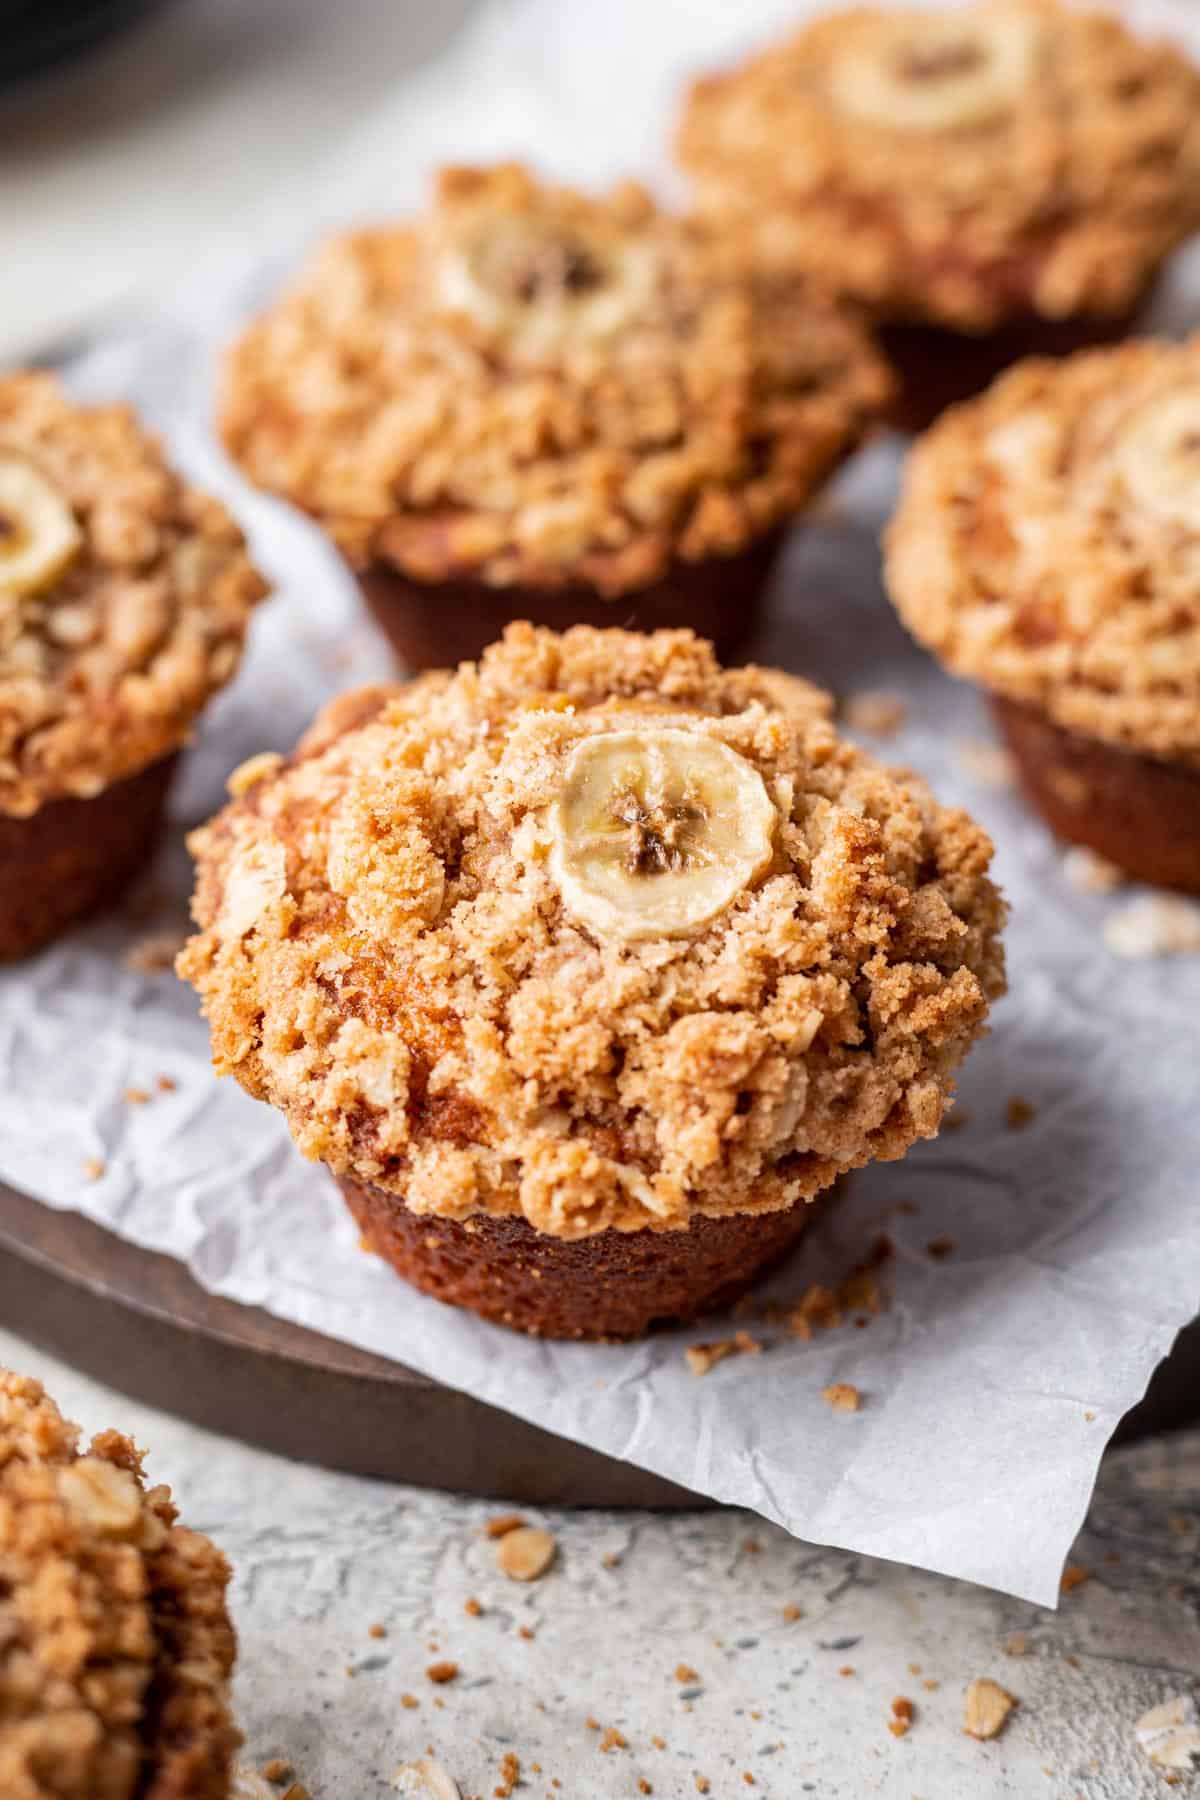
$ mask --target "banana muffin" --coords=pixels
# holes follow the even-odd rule
[[[887,577],[892,597],[909,628],[953,671],[985,687],[1030,799],[1057,832],[1151,883],[1200,893],[1200,337],[1183,345],[1149,342],[1085,353],[1062,362],[1032,361],[1013,371],[983,397],[948,414],[911,453],[902,501],[887,540]]]
[[[881,361],[861,328],[817,291],[756,274],[726,238],[659,212],[643,189],[628,183],[599,198],[540,184],[520,166],[443,171],[429,216],[418,222],[358,231],[328,243],[294,290],[235,344],[226,364],[219,420],[228,448],[250,478],[317,517],[349,560],[379,623],[410,668],[438,667],[476,655],[515,617],[552,625],[693,626],[731,652],[749,633],[784,528],[864,435],[891,392]]]
[[[709,645],[684,630],[643,635],[580,626],[560,635],[519,622],[475,665],[334,701],[289,762],[263,756],[234,776],[232,804],[191,840],[198,863],[194,935],[177,966],[204,998],[217,1068],[283,1111],[301,1151],[331,1168],[368,1244],[423,1290],[526,1332],[559,1337],[628,1337],[729,1300],[797,1239],[817,1197],[844,1172],[936,1135],[958,1066],[1003,987],[1002,904],[987,875],[991,844],[966,815],[939,808],[918,782],[890,774],[834,734],[826,696],[799,679],[764,669],[722,670]]]
[[[159,832],[173,764],[202,707],[237,667],[250,611],[266,590],[247,556],[241,534],[222,506],[181,481],[125,406],[77,407],[48,374],[0,375],[0,961],[29,953],[117,893],[145,859]]]
[[[1027,354],[1062,354],[1127,333],[1168,253],[1200,225],[1200,74],[1175,48],[1139,38],[1115,17],[1041,0],[991,0],[954,12],[855,8],[824,17],[730,73],[702,80],[691,90],[679,136],[679,152],[705,210],[746,236],[773,267],[818,268],[868,308],[902,380],[898,422],[917,428]]]
[[[224,1599],[231,1570],[210,1540],[179,1525],[169,1489],[144,1484],[141,1454],[127,1438],[109,1430],[80,1451],[78,1429],[63,1419],[38,1382],[0,1370],[0,1792],[6,1800],[231,1800],[233,1755],[241,1739],[230,1713],[229,1686],[237,1646]]]

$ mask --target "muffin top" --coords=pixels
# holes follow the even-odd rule
[[[165,463],[161,449],[124,406],[78,407],[49,374],[19,373],[0,377],[0,813],[28,815],[49,799],[91,795],[180,746],[207,697],[228,680],[238,663],[250,611],[267,589],[246,555],[241,533],[221,504],[189,487]]]
[[[729,242],[657,210],[644,190],[629,183],[600,198],[538,184],[522,167],[443,171],[430,215],[418,224],[357,231],[329,242],[293,291],[234,344],[225,371],[219,422],[229,449],[253,480],[317,515],[356,565],[382,561],[421,581],[467,576],[500,586],[585,584],[612,596],[652,583],[676,560],[731,554],[796,511],[879,411],[890,383],[861,329],[825,298],[753,272]]]
[[[887,538],[887,577],[892,596],[907,625],[954,671],[1016,700],[1032,703],[1067,729],[1141,753],[1200,762],[1200,336],[1183,345],[1143,342],[1057,361],[1033,360],[1020,365],[979,399],[949,412],[916,447],[908,460],[903,498]]]
[[[234,802],[191,840],[199,865],[194,935],[177,965],[204,997],[218,1068],[282,1109],[302,1150],[335,1170],[401,1194],[415,1212],[515,1214],[554,1237],[686,1224],[691,1216],[780,1209],[871,1158],[895,1158],[938,1128],[956,1067],[1002,987],[1001,902],[987,875],[991,843],[964,814],[940,809],[917,782],[888,773],[833,733],[827,697],[801,680],[755,667],[725,672],[691,632],[545,631],[518,623],[475,665],[334,701],[289,762],[261,757],[233,778]]]
[[[1118,315],[1131,308],[1163,254],[1200,224],[1200,73],[1169,45],[1140,40],[1113,17],[1038,0],[993,0],[962,12],[855,9],[826,16],[732,72],[697,82],[686,105],[677,147],[707,209],[742,218],[758,250],[773,264],[819,265],[841,288],[895,316],[934,320],[959,329],[987,330],[1013,316]]]
[[[136,1446],[115,1432],[101,1434],[80,1454],[78,1429],[65,1421],[38,1382],[0,1370],[0,1791],[7,1800],[227,1800],[232,1755],[240,1739],[229,1712],[228,1689],[236,1643],[225,1605],[229,1566],[208,1539],[181,1528],[167,1487],[146,1488]]]

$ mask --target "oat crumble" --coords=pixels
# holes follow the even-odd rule
[[[944,416],[908,458],[901,503],[886,537],[888,589],[908,627],[955,673],[1047,714],[1059,727],[1131,752],[1200,765],[1200,587],[1194,574],[1200,547],[1200,510],[1191,515],[1183,481],[1189,416],[1200,426],[1200,335],[1185,343],[1139,342],[1058,361],[1030,360],[1011,371],[982,396]],[[1158,428],[1168,433],[1155,454],[1141,439]]]
[[[281,1108],[303,1153],[402,1196],[412,1211],[456,1218],[517,1213],[550,1236],[686,1226],[691,1216],[784,1209],[870,1159],[893,1159],[937,1131],[957,1067],[1003,988],[1002,903],[987,876],[990,842],[964,813],[938,807],[914,777],[901,782],[834,735],[818,690],[770,670],[719,670],[707,645],[686,632],[640,635],[578,627],[561,636],[514,625],[476,666],[332,703],[289,764],[255,782],[190,841],[199,865],[194,935],[177,965],[204,997],[217,1069]],[[567,912],[546,862],[545,817],[575,744],[633,720],[726,743],[759,771],[779,813],[773,864],[711,924],[686,937],[630,943],[596,942]]]
[[[80,534],[76,555],[49,586],[28,594],[0,588],[0,815],[29,816],[46,802],[69,796],[88,797],[181,747],[207,698],[230,679],[238,665],[250,613],[267,588],[247,557],[243,536],[221,503],[197,491],[169,468],[157,443],[124,406],[77,407],[53,376],[41,373],[0,375],[0,454],[27,461],[67,504]]]
[[[960,53],[1008,64],[1006,91],[977,120],[905,120],[904,100],[921,92],[923,70],[905,64],[931,32],[930,14],[854,6],[819,19],[736,68],[698,81],[691,90],[678,137],[678,151],[704,210],[747,238],[772,266],[811,268],[818,260],[822,274],[888,316],[930,318],[962,331],[987,331],[1015,316],[1122,315],[1137,300],[1154,268],[1200,221],[1200,73],[1170,44],[1140,39],[1109,13],[1056,5],[1053,0],[994,0],[956,15]],[[862,63],[882,91],[869,96],[863,85]]]
[[[318,516],[356,566],[384,562],[424,582],[467,573],[495,586],[584,584],[613,596],[653,583],[675,562],[730,555],[789,518],[862,435],[888,397],[890,382],[861,328],[828,301],[761,274],[722,235],[660,213],[644,190],[629,182],[600,197],[540,185],[519,165],[443,171],[429,216],[414,224],[360,230],[329,242],[293,289],[230,350],[219,419],[226,444],[254,481]]]
[[[116,1431],[101,1433],[81,1452],[77,1428],[65,1421],[37,1381],[0,1370],[0,1717],[0,1791],[7,1800],[184,1800],[226,1800],[239,1735],[231,1719],[228,1689],[236,1646],[225,1604],[229,1565],[208,1540],[179,1526],[168,1488],[144,1485],[141,1452]]]

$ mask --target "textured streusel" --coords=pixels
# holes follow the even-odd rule
[[[1011,317],[1119,316],[1131,308],[1166,252],[1200,225],[1200,75],[1175,48],[1135,37],[1116,17],[1040,0],[992,0],[961,15],[960,65],[969,73],[974,33],[987,33],[1011,79],[996,105],[937,127],[921,110],[921,92],[946,71],[956,40],[944,30],[934,50],[918,49],[930,14],[858,7],[823,18],[729,73],[703,79],[691,91],[679,134],[679,157],[696,181],[701,204],[729,225],[740,224],[772,264],[813,266],[890,317],[932,319],[964,330],[987,330]],[[879,58],[904,82],[887,97],[886,84],[863,88],[861,59]]]
[[[364,230],[331,241],[293,290],[234,345],[225,370],[220,424],[227,444],[252,479],[317,515],[356,565],[384,562],[421,581],[468,573],[496,586],[585,584],[612,596],[652,583],[674,562],[734,553],[796,511],[863,433],[888,397],[889,381],[861,329],[823,298],[751,271],[726,239],[657,212],[645,191],[628,183],[601,199],[536,184],[519,166],[444,172],[430,216],[417,225]]]
[[[910,455],[902,501],[887,538],[887,577],[892,597],[910,629],[956,673],[1045,711],[1060,726],[1140,753],[1200,761],[1200,340],[1181,345],[1144,342],[1055,362],[1035,360],[1018,367],[977,400],[946,415]]]
[[[260,758],[233,782],[234,802],[192,839],[200,870],[193,912],[201,928],[176,965],[204,996],[217,1068],[283,1110],[301,1150],[334,1169],[401,1194],[413,1210],[452,1217],[515,1212],[549,1235],[685,1225],[691,1215],[781,1209],[871,1158],[895,1158],[938,1127],[956,1068],[1002,987],[1001,902],[986,873],[992,848],[982,830],[836,738],[826,696],[795,678],[755,668],[722,672],[707,645],[686,631],[640,635],[578,627],[561,636],[518,624],[474,666],[337,703],[290,762]],[[717,918],[689,936],[620,943],[585,930],[567,909],[550,868],[549,821],[571,752],[583,739],[636,728],[718,739],[753,765],[778,809],[775,856]]]
[[[68,503],[81,536],[78,555],[51,586],[33,595],[7,590],[0,570],[0,812],[26,816],[44,802],[69,795],[88,796],[181,746],[207,698],[228,680],[238,664],[250,611],[267,589],[247,557],[242,535],[222,505],[192,488],[167,466],[160,448],[124,406],[77,407],[53,378],[39,372],[0,377],[0,453],[26,458]]]
[[[227,1699],[236,1643],[223,1598],[230,1571],[210,1541],[179,1526],[168,1488],[145,1488],[140,1454],[128,1439],[108,1431],[80,1453],[78,1430],[63,1419],[38,1382],[0,1370],[0,1792],[6,1800],[227,1800],[233,1753],[239,1741]]]

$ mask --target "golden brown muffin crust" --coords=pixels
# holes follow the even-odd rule
[[[658,212],[644,190],[629,183],[600,198],[538,184],[522,167],[444,171],[430,216],[418,224],[360,231],[328,243],[295,288],[233,346],[226,365],[219,419],[226,442],[251,479],[318,516],[357,566],[383,560],[420,581],[471,573],[496,586],[586,584],[614,596],[656,581],[674,561],[732,554],[792,514],[862,435],[888,397],[889,382],[863,331],[825,299],[752,272],[725,240]]]
[[[63,1419],[38,1382],[0,1370],[0,1792],[6,1800],[227,1800],[233,1752],[240,1740],[229,1711],[228,1690],[236,1646],[224,1599],[229,1567],[210,1541],[179,1526],[168,1488],[144,1486],[141,1453],[115,1431],[102,1434],[81,1454],[78,1429]]]
[[[234,802],[191,841],[199,866],[194,912],[200,928],[177,965],[203,996],[218,1068],[282,1109],[301,1150],[335,1170],[402,1195],[415,1212],[517,1214],[550,1235],[686,1225],[691,1215],[775,1210],[816,1193],[848,1167],[903,1154],[916,1138],[936,1133],[956,1068],[1002,986],[1001,901],[986,875],[991,844],[964,814],[938,808],[917,782],[892,776],[834,735],[826,696],[802,681],[758,668],[722,672],[707,645],[687,632],[544,631],[518,624],[474,666],[338,704],[289,763],[261,757],[233,782]],[[618,942],[579,923],[553,873],[548,821],[572,753],[583,742],[633,730],[683,732],[730,747],[758,773],[776,809],[771,859],[716,918],[687,936]]]
[[[0,565],[0,811],[25,816],[48,799],[91,794],[180,747],[208,696],[228,681],[238,664],[250,611],[267,589],[246,554],[243,536],[222,505],[192,488],[169,468],[158,445],[124,406],[77,407],[51,375],[21,372],[0,379],[0,457],[15,455],[32,466],[68,504],[82,539],[75,559],[49,587],[32,595],[8,590]]]
[[[738,224],[773,264],[820,267],[836,284],[892,317],[931,319],[961,330],[983,331],[1018,316],[1122,315],[1137,301],[1164,254],[1200,224],[1200,74],[1173,46],[1139,39],[1112,15],[1039,0],[992,0],[951,15],[857,7],[824,17],[728,73],[701,80],[691,91],[678,136],[680,160],[697,183],[700,202],[728,226]],[[951,98],[941,126],[931,122],[936,93]],[[988,67],[977,55],[981,32],[990,46]]]
[[[1055,362],[1037,360],[1021,365],[978,399],[947,414],[909,456],[901,504],[887,536],[887,579],[893,599],[909,628],[956,673],[1041,710],[1066,729],[1148,755],[1200,763],[1200,349],[1199,336],[1182,345],[1144,342]]]

